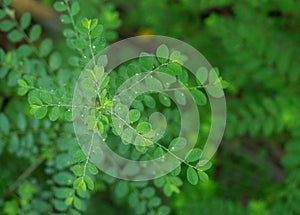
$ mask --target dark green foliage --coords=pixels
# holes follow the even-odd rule
[[[62,0],[58,1],[44,0],[45,4],[52,5],[59,14],[63,26],[61,32],[47,35],[31,14],[25,13],[19,17],[10,6],[11,0],[2,0],[0,11],[0,30],[10,45],[0,49],[0,154],[2,171],[0,175],[0,212],[7,215],[22,214],[98,214],[100,210],[108,214],[118,214],[121,210],[125,214],[247,214],[251,215],[288,214],[300,214],[300,146],[299,126],[300,120],[299,86],[300,81],[299,62],[299,43],[300,3],[294,0],[242,1],[225,0],[131,1],[104,1],[92,0],[80,1]],[[154,91],[164,89],[166,83],[154,75],[139,84],[153,93],[137,96],[125,117],[127,126],[120,120],[115,121],[119,126],[113,127],[110,112],[113,97],[119,87],[129,78],[146,71],[158,71],[178,78],[189,90],[198,106],[201,119],[200,137],[195,147],[183,158],[177,158],[183,163],[166,176],[143,182],[133,182],[116,179],[102,172],[89,160],[93,152],[83,153],[76,140],[72,124],[72,98],[76,81],[84,68],[92,58],[90,71],[98,80],[105,77],[104,69],[109,60],[105,55],[93,57],[115,40],[142,34],[157,34],[171,36],[185,41],[203,53],[212,64],[221,70],[214,68],[219,77],[213,76],[211,71],[200,67],[196,72],[197,81],[181,64],[185,59],[177,50],[171,50],[163,43],[152,56],[147,53],[114,69],[104,80],[97,92],[97,105],[86,121],[90,129],[99,133],[114,151],[125,158],[136,160],[165,159],[164,152],[175,153],[185,147],[187,139],[177,138],[180,127],[180,114],[175,105],[175,101],[183,107],[188,100],[180,89],[171,89],[175,100]],[[210,119],[209,95],[217,98],[224,95],[211,83],[220,83],[226,91],[228,121],[224,139],[216,156],[211,162],[198,162],[210,128]],[[172,125],[163,130],[154,123],[156,109],[164,114],[167,122]],[[140,171],[129,166],[123,166],[133,176]],[[94,78],[88,77],[86,84],[87,90]],[[155,135],[163,136],[160,142],[155,140]],[[176,78],[167,80],[171,86]],[[94,94],[96,90],[92,89],[88,93]]]

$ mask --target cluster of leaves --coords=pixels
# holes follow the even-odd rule
[[[18,20],[9,5],[10,0],[3,0],[0,12],[0,29],[15,48],[0,51],[0,151],[2,164],[7,167],[1,175],[0,207],[7,214],[32,214],[63,213],[77,214],[87,208],[87,213],[93,213],[93,208],[107,209],[111,203],[100,205],[95,194],[94,200],[85,201],[98,191],[106,195],[125,212],[128,204],[131,208],[128,213],[167,214],[171,212],[175,214],[299,214],[299,136],[297,132],[299,125],[299,74],[298,70],[299,54],[299,2],[292,0],[245,1],[221,0],[204,1],[192,0],[166,1],[109,1],[87,0],[82,8],[76,1],[63,0],[55,3],[54,8],[61,13],[61,20],[67,27],[62,31],[66,40],[52,40],[41,36],[41,26],[32,24],[30,14],[26,13]],[[120,130],[112,129],[112,121],[107,112],[118,87],[131,77],[146,70],[155,70],[174,76],[188,86],[190,91],[200,108],[201,122],[200,139],[195,148],[183,161],[183,165],[164,177],[148,182],[131,182],[123,181],[101,174],[89,160],[89,154],[83,154],[76,142],[72,129],[72,95],[75,82],[84,66],[109,42],[117,38],[116,28],[120,27],[121,22],[115,8],[122,12],[121,36],[128,37],[137,34],[161,34],[184,40],[198,49],[214,64],[221,68],[225,80],[230,80],[230,84],[221,81],[222,85],[228,87],[228,123],[223,146],[216,160],[217,166],[209,171],[216,177],[207,183],[191,187],[185,181],[193,185],[207,180],[206,170],[210,168],[210,164],[199,167],[197,163],[210,125],[209,108],[202,84],[210,79],[209,72],[201,67],[197,76],[199,83],[178,64],[172,61],[173,51],[164,46],[159,47],[155,56],[144,55],[115,69],[110,75],[100,93],[95,110],[102,110],[90,122],[90,127],[100,133],[115,152],[130,159],[139,160],[159,157],[179,146],[186,144],[187,140],[177,139],[180,115],[176,109],[174,101],[159,93],[141,95],[135,99],[128,114],[128,123],[133,130],[124,127]],[[158,131],[149,118],[156,109],[161,110],[171,127],[167,127],[166,134],[159,143],[150,139]],[[152,89],[160,89],[163,82],[154,75],[145,85]],[[174,95],[177,103],[185,105],[185,97],[175,90]],[[147,147],[135,147],[127,142],[137,141]],[[102,58],[98,64],[105,65]],[[182,195],[171,195],[180,191]],[[155,144],[145,144],[148,140]],[[25,172],[24,165],[29,166]],[[99,17],[93,19],[83,17]]]
[[[208,175],[204,172],[211,167],[211,162],[198,163],[202,152],[199,146],[193,149],[183,158],[177,157],[174,152],[183,148],[188,144],[188,140],[178,137],[180,125],[180,116],[175,104],[186,105],[185,95],[177,88],[169,88],[176,79],[186,85],[198,106],[205,106],[208,102],[203,88],[206,87],[209,94],[216,97],[224,96],[214,89],[222,82],[214,74],[219,71],[201,68],[196,72],[197,81],[181,65],[185,57],[175,50],[169,50],[166,45],[161,45],[153,56],[142,52],[140,57],[120,66],[108,76],[97,91],[98,97],[93,113],[95,117],[87,118],[86,122],[90,129],[100,133],[107,141],[110,146],[123,156],[135,160],[150,159],[160,157],[164,160],[164,153],[169,153],[185,165],[179,166],[169,174],[150,182],[130,182],[117,180],[110,177],[99,176],[97,167],[89,161],[92,151],[84,154],[76,142],[72,128],[72,96],[77,78],[85,65],[92,59],[92,74],[99,79],[103,77],[107,60],[104,55],[97,58],[96,54],[106,46],[108,41],[117,38],[114,29],[121,24],[111,5],[105,6],[99,19],[91,19],[81,16],[81,7],[77,1],[62,0],[54,3],[55,10],[61,13],[60,21],[67,26],[63,31],[67,47],[71,50],[65,53],[56,48],[57,41],[42,37],[42,27],[31,22],[32,16],[27,12],[18,20],[14,12],[10,7],[10,0],[2,2],[1,17],[1,31],[6,33],[9,41],[17,47],[7,51],[1,50],[1,89],[6,95],[1,101],[0,130],[4,137],[1,141],[0,151],[5,156],[16,156],[25,161],[29,166],[17,180],[5,174],[0,179],[8,182],[3,184],[2,207],[4,212],[11,215],[20,213],[33,214],[57,213],[64,214],[79,214],[87,209],[86,200],[90,198],[92,193],[108,185],[107,189],[112,189],[116,198],[127,199],[128,204],[136,214],[170,214],[170,206],[164,205],[160,191],[167,197],[180,192],[180,188],[183,184],[181,169],[186,169],[184,173],[189,184],[196,185],[199,181],[208,182]],[[160,80],[152,76],[143,83],[151,91],[163,90],[163,83],[174,93],[175,101],[171,101],[166,95],[155,93],[139,96],[133,103],[128,116],[128,123],[130,127],[127,131],[113,127],[111,117],[108,113],[112,105],[112,98],[122,83],[138,74],[148,70],[157,71],[173,76],[174,80]],[[162,142],[158,143],[154,136],[162,136],[163,132],[156,128],[152,121],[148,122],[147,118],[158,109],[163,111],[168,122],[174,126],[168,128]],[[11,194],[17,190],[20,198],[13,198]],[[118,137],[120,133],[123,144],[120,146]],[[34,174],[41,164],[43,169]],[[95,184],[97,176],[100,181]],[[21,172],[23,166],[19,166]],[[91,86],[87,85],[86,90]]]
[[[13,162],[16,166],[8,168],[5,174],[1,174],[1,186],[1,207],[5,214],[43,214],[61,212],[67,212],[71,214],[78,214],[86,209],[84,200],[90,197],[90,190],[95,190],[94,185],[95,176],[99,171],[82,152],[74,138],[74,131],[71,123],[72,119],[72,97],[74,85],[82,67],[94,53],[105,47],[106,42],[102,34],[103,26],[99,24],[97,19],[91,20],[74,17],[80,13],[80,7],[78,2],[63,1],[55,3],[54,7],[61,12],[66,12],[61,15],[61,21],[66,24],[70,24],[70,28],[66,28],[63,32],[66,38],[67,46],[79,52],[73,52],[73,56],[64,56],[64,52],[56,48],[53,40],[49,38],[41,38],[42,28],[39,24],[32,24],[31,14],[25,12],[18,21],[14,10],[9,7],[12,1],[3,1],[0,9],[1,31],[6,33],[8,39],[12,44],[16,44],[16,48],[5,51],[1,49],[0,53],[1,61],[1,98],[1,138],[0,151],[6,163],[13,157],[18,158]],[[113,25],[106,30],[107,34],[118,25],[115,17],[112,21]],[[24,172],[19,176],[9,171]],[[45,167],[35,174],[36,170],[41,166]],[[15,198],[11,195],[16,192],[20,195]],[[69,59],[63,62],[64,57]]]
[[[150,0],[146,0],[138,3],[135,11],[125,10],[124,15],[124,26],[129,26],[138,34],[150,33],[173,36],[187,41],[199,50],[215,65],[222,68],[222,74],[226,80],[230,80],[227,99],[228,109],[228,120],[223,147],[219,155],[220,162],[215,172],[217,186],[215,195],[244,203],[248,203],[249,211],[242,211],[243,214],[298,214],[298,208],[297,197],[299,193],[296,189],[299,185],[298,173],[300,159],[296,157],[299,142],[295,134],[299,124],[299,73],[298,69],[299,53],[297,47],[299,43],[299,3],[295,1],[269,0],[264,2],[258,1],[240,1],[224,0],[202,1],[187,0],[173,1],[162,1],[153,5]],[[120,4],[124,8],[129,8],[133,4],[129,1],[123,2],[116,0],[116,4]],[[213,215],[214,210],[209,211],[206,205],[194,207]],[[129,36],[133,33],[127,29],[122,30]],[[148,11],[155,11],[155,16]],[[284,193],[278,196],[273,193]],[[236,211],[240,210],[235,204]],[[141,18],[138,14],[145,14]],[[277,163],[279,159],[283,165]],[[164,12],[167,7],[169,12]],[[212,202],[217,198],[212,197]]]

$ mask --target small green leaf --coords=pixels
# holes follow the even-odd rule
[[[182,64],[184,64],[182,63],[186,60],[186,56],[182,55],[179,51],[173,51],[170,55],[170,60],[177,63]]]
[[[139,110],[135,109],[131,109],[129,112],[129,119],[130,123],[132,123],[138,121],[141,115]]]
[[[27,57],[31,55],[33,51],[33,48],[31,46],[24,44],[20,46],[19,46],[17,50],[18,56],[21,57]]]
[[[163,177],[160,177],[153,180],[154,185],[158,188],[160,188],[164,185],[165,181]]]
[[[198,105],[205,105],[207,103],[207,99],[205,95],[202,91],[194,89],[190,91],[195,100]]]
[[[82,200],[76,197],[75,196],[73,203],[75,208],[81,211],[83,210]]]
[[[46,57],[51,51],[53,47],[53,43],[51,39],[46,39],[42,41],[39,46],[39,56],[42,57]]]
[[[158,210],[158,214],[163,214],[161,215],[170,214],[171,209],[167,206],[163,205],[159,207]]]
[[[18,94],[18,95],[22,96],[26,94],[27,93],[29,89],[27,88],[20,87],[17,92]]]
[[[62,170],[60,169],[64,169],[70,165],[71,155],[67,153],[61,153],[57,155],[55,159],[55,164],[57,169]]]
[[[84,173],[84,166],[77,164],[78,165],[74,165],[71,169],[72,172],[77,176],[78,176],[78,177],[83,175]]]
[[[103,80],[104,72],[104,67],[102,66],[98,66],[96,65],[93,70],[94,76],[95,74],[95,78],[96,80],[94,81],[101,81]],[[93,78],[94,80],[94,77]]]
[[[73,200],[73,197],[67,197],[65,200],[66,205],[68,205],[68,206],[72,204]]]
[[[98,24],[98,19],[92,19],[91,21],[90,30],[96,29],[95,28]]]
[[[172,195],[172,191],[171,184],[167,183],[163,186],[163,191],[166,196],[169,197]]]
[[[187,172],[187,179],[190,184],[195,185],[198,183],[198,177],[197,173],[195,169],[191,167],[188,167]]]
[[[27,13],[24,13],[20,20],[20,26],[23,30],[25,29],[30,25],[31,21],[31,16],[29,12],[25,12]]]
[[[32,105],[36,105],[40,106],[43,105],[42,101],[38,98],[35,96],[30,96],[28,99],[29,104]]]
[[[146,143],[145,139],[141,136],[136,136],[134,143],[134,144],[136,147],[137,151],[142,152],[140,153],[145,153],[147,149],[145,148],[146,144]]]
[[[178,137],[174,139],[170,142],[169,147],[169,149],[172,151],[177,151],[181,150],[185,147],[187,143],[186,139],[181,137]]]
[[[161,94],[159,94],[159,99],[160,103],[166,107],[170,107],[171,105],[171,101],[169,97],[165,95]]]
[[[146,202],[144,201],[139,201],[137,205],[134,207],[135,211],[135,214],[145,214],[146,212]]]
[[[97,65],[100,67],[105,67],[106,66],[108,62],[107,55],[100,55],[97,60]]]
[[[81,191],[85,193],[87,189],[87,185],[86,182],[81,178],[83,177],[80,177],[80,181],[78,185],[78,187],[79,193]]]
[[[198,172],[199,179],[203,182],[208,182],[209,180],[209,179],[208,175],[204,172],[200,170]]]
[[[68,10],[67,9],[67,7],[63,1],[58,1],[60,2],[55,2],[53,6],[56,11],[61,12]]]
[[[59,185],[71,185],[73,181],[73,175],[69,172],[64,171],[62,172],[57,173],[59,174],[54,175],[54,181]]]
[[[30,30],[29,34],[29,38],[31,42],[35,42],[40,37],[42,30],[40,25],[34,25]]]
[[[174,169],[171,173],[171,175],[176,176],[180,174],[181,170],[181,165],[180,165]]]
[[[61,22],[64,24],[68,24],[72,23],[72,20],[70,16],[66,14],[62,14],[60,17]]]
[[[224,93],[220,85],[213,86],[209,85],[210,86],[206,86],[208,87],[206,88],[209,94],[212,96],[216,98],[220,98],[224,96]]]
[[[64,199],[68,197],[72,196],[73,192],[73,189],[66,187],[54,187],[54,195],[58,198]]]
[[[83,182],[82,177],[79,177],[75,179],[73,183],[73,187],[76,189],[81,189],[82,185],[82,180]]]
[[[11,4],[12,0],[3,0],[3,5],[5,6],[9,6]]]
[[[56,199],[54,199],[53,204],[55,209],[59,211],[66,211],[68,207],[64,201]]]
[[[212,164],[210,161],[206,160],[200,160],[197,164],[197,169],[204,171],[205,171],[211,168]]]
[[[19,79],[18,82],[19,86],[24,87],[24,88],[28,87],[28,85],[26,81],[22,79]]]
[[[22,40],[24,35],[20,32],[18,30],[14,30],[10,32],[7,36],[10,41],[14,43],[19,42]]]
[[[51,71],[55,71],[56,70],[60,67],[62,62],[61,56],[58,52],[54,52],[50,55],[49,60],[49,66],[51,70]]]
[[[177,186],[182,186],[183,183],[180,177],[170,176],[169,179],[171,183]]]
[[[229,87],[230,85],[230,83],[224,80],[221,80],[221,84],[223,89],[225,89]]]
[[[140,172],[140,168],[137,164],[133,163],[129,163],[124,167],[123,171],[126,175],[131,176],[133,176],[139,173]]]
[[[149,198],[153,196],[154,196],[155,192],[155,189],[152,187],[148,187],[144,188],[141,192],[141,196],[146,197],[144,198]]]
[[[7,74],[9,70],[9,68],[4,66],[0,67],[0,78],[4,78]]]
[[[74,30],[67,28],[63,30],[63,35],[68,38],[71,38],[75,36],[75,34]]]
[[[134,136],[134,131],[130,128],[125,128],[121,135],[122,141],[124,144],[128,143],[132,143],[132,140]]]
[[[121,182],[118,182],[115,188],[115,193],[117,197],[121,198],[127,195],[129,189],[128,188],[128,182],[123,181],[119,181]]]
[[[145,134],[151,131],[151,124],[147,122],[141,122],[137,125],[137,129],[136,127],[137,132],[141,134]]]
[[[51,121],[55,121],[59,118],[60,114],[60,108],[56,106],[52,108],[49,113],[49,118]]]
[[[183,70],[181,65],[175,62],[171,63],[170,62],[167,66],[167,68],[171,70],[173,75],[178,75],[178,76],[182,75]]]
[[[0,19],[4,18],[6,16],[6,12],[4,10],[0,9]]]
[[[160,205],[161,203],[161,199],[158,197],[153,197],[149,200],[148,205],[151,207],[156,207]]]
[[[202,152],[202,150],[198,148],[195,148],[191,150],[186,157],[186,162],[193,162],[199,160]]]
[[[80,10],[80,6],[78,2],[77,1],[73,3],[72,2],[71,9],[71,13],[73,16],[77,14],[78,14],[78,13]]]
[[[10,123],[8,119],[4,113],[0,113],[0,123],[1,121],[0,125],[0,129],[1,133],[3,132],[4,134],[8,134],[10,130]]]
[[[93,175],[97,175],[99,171],[97,167],[93,164],[92,163],[88,163],[87,166],[88,171]]]
[[[46,92],[41,92],[40,95],[41,100],[45,103],[47,104],[51,104],[52,102],[52,95],[50,93]]]
[[[84,181],[85,181],[89,190],[94,190],[94,183],[90,176],[89,175],[85,175],[84,177]]]
[[[157,56],[159,61],[162,63],[164,63],[168,61],[169,55],[169,51],[168,47],[164,44],[161,45],[157,48],[156,55]]]
[[[37,108],[36,109],[34,113],[34,116],[38,119],[43,119],[47,114],[47,108],[46,106],[42,106]]]
[[[4,20],[0,22],[0,30],[4,32],[8,32],[9,31],[13,28],[15,27],[16,23],[10,20]]]
[[[71,109],[69,109],[65,111],[64,116],[65,120],[68,121],[72,121],[73,119],[73,117]]]
[[[208,72],[206,68],[204,67],[199,68],[196,72],[196,74],[197,82],[201,85],[202,85],[207,81],[208,77]]]
[[[103,32],[103,26],[99,24],[92,30],[90,36],[91,34],[91,38],[97,38],[98,37],[99,38],[100,37],[102,32]]]
[[[209,72],[209,76],[208,80],[209,78],[209,83],[212,84],[214,84],[218,79],[218,77],[214,69],[210,69],[212,70]]]
[[[146,106],[153,109],[154,107],[155,109],[156,103],[156,102],[154,98],[152,96],[148,95],[144,95],[143,101],[144,100]]]
[[[178,104],[183,105],[187,104],[186,103],[186,99],[184,93],[180,92],[182,91],[177,90],[176,89],[174,93],[175,99],[178,103]]]
[[[81,22],[82,26],[87,29],[90,29],[91,22],[92,21],[86,18],[83,18]]]
[[[151,77],[147,77],[145,81],[147,89],[151,91],[161,91],[163,90],[163,86],[161,82],[159,80],[155,78],[151,75],[149,76]]]
[[[154,61],[154,56],[143,52],[143,54],[142,52],[139,58],[139,62],[140,64],[145,70],[150,71],[152,70]]]

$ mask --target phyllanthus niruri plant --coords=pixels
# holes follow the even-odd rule
[[[53,8],[62,13],[61,20],[66,26],[63,32],[68,47],[72,52],[72,56],[68,56],[55,46],[55,42],[49,38],[41,38],[42,28],[38,25],[31,25],[31,14],[25,13],[18,22],[13,11],[9,6],[10,0],[2,2],[1,17],[6,19],[1,22],[3,31],[8,32],[8,39],[13,43],[22,42],[20,46],[6,53],[1,50],[2,78],[7,76],[9,87],[16,88],[18,95],[13,95],[16,99],[27,98],[28,105],[23,103],[19,112],[19,124],[10,123],[9,112],[1,113],[1,128],[6,138],[14,138],[9,147],[10,152],[28,160],[31,165],[4,194],[9,196],[17,189],[23,199],[20,205],[16,198],[4,205],[7,214],[11,209],[21,213],[36,211],[41,214],[50,213],[58,213],[78,214],[86,210],[86,201],[91,195],[107,186],[115,193],[116,198],[125,198],[136,214],[170,214],[170,208],[162,202],[160,190],[168,197],[179,192],[185,178],[191,185],[208,181],[208,175],[204,172],[211,167],[210,159],[218,145],[223,133],[225,118],[224,109],[225,105],[222,84],[226,84],[219,75],[218,70],[209,66],[208,62],[195,68],[198,54],[193,57],[165,41],[152,46],[152,50],[143,52],[138,47],[138,54],[131,55],[123,50],[116,55],[111,55],[107,49],[101,52],[107,46],[106,39],[110,39],[111,26],[118,27],[119,21],[116,16],[107,23],[98,24],[103,20],[85,18],[80,15],[80,6],[78,2],[66,0],[56,2]],[[202,112],[218,113],[211,119],[207,116],[200,122],[218,132],[207,135],[208,145],[201,145],[197,142],[200,126],[198,119]],[[43,162],[45,167],[42,176],[30,176]],[[77,139],[73,131],[71,122],[74,123]],[[121,156],[125,163],[114,159]],[[27,146],[23,148],[18,146],[26,142]],[[113,152],[114,156],[107,156],[109,152]],[[212,108],[210,111],[208,101],[210,101]],[[98,168],[106,172],[100,174]],[[38,209],[36,201],[42,205]],[[14,131],[20,129],[22,134]],[[126,61],[122,61],[125,53]],[[189,66],[188,61],[194,62]],[[128,180],[121,180],[114,177]]]
[[[225,124],[225,105],[220,81],[213,69],[209,70],[203,66],[207,63],[204,58],[182,42],[170,38],[158,36],[145,36],[124,40],[110,46],[102,53],[92,60],[82,73],[77,83],[73,101],[74,125],[77,136],[83,149],[100,169],[115,177],[130,180],[147,180],[163,176],[179,166],[182,162],[189,166],[187,175],[190,182],[194,184],[198,182],[197,170],[201,177],[204,173],[194,166],[184,161],[190,156],[195,156],[190,162],[202,160],[197,166],[205,165],[215,151],[222,136],[222,130]],[[213,118],[211,127],[215,132],[208,137],[204,152],[199,149],[193,149],[199,132],[199,124],[197,104],[204,105],[207,101],[205,94],[201,90],[206,89],[209,93]],[[132,162],[115,155],[105,142],[112,135],[108,135],[110,128],[115,136],[120,136],[122,142],[126,144],[133,144],[137,152],[144,156],[138,158],[142,162]],[[172,128],[180,125],[180,129],[169,136],[170,140],[165,141],[168,121],[163,113],[155,112],[157,108],[161,110],[174,109],[175,105],[179,110],[173,118],[181,123],[172,123]],[[154,47],[163,41],[186,51],[187,56],[172,48],[171,52],[165,44]],[[118,72],[123,66],[127,67],[127,77],[117,83],[115,75],[122,76],[125,72]],[[111,125],[105,128],[102,122],[98,122],[102,115],[110,121]],[[200,66],[188,60],[192,56],[199,58]],[[155,55],[139,51],[140,49],[154,49]],[[188,70],[195,67],[199,67],[189,79]],[[193,77],[202,77],[202,79],[189,86],[185,86],[192,82]],[[161,106],[156,106],[156,100],[160,99]],[[140,102],[139,108],[135,107],[135,102]],[[134,43],[138,48],[130,47]],[[145,112],[146,116],[142,116],[141,112]],[[146,161],[153,157],[152,162]],[[100,126],[100,133],[96,132]],[[217,133],[215,129],[220,129]]]

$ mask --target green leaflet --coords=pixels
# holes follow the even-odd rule
[[[31,21],[31,14],[27,12],[25,13],[24,13],[20,20],[20,26],[23,30],[25,29],[30,25]]]
[[[29,34],[29,38],[31,42],[35,42],[38,38],[39,40],[39,38],[41,34],[41,26],[39,25],[34,25],[30,30]]]
[[[196,185],[197,184],[199,179],[198,176],[198,175],[195,169],[191,167],[188,167],[187,172],[187,178],[188,182],[192,184],[192,185]]]
[[[163,44],[161,45],[157,48],[156,55],[157,56],[159,61],[162,63],[168,62],[167,61],[169,57],[169,50],[167,46]]]
[[[129,121],[132,123],[138,121],[141,115],[140,111],[136,109],[131,109],[129,112],[128,118],[129,116]]]

